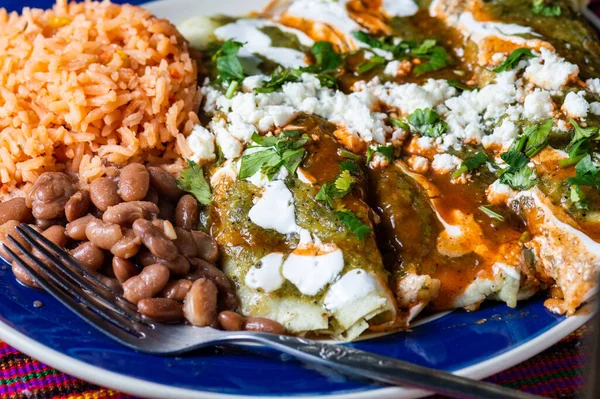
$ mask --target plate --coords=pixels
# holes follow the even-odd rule
[[[255,347],[220,347],[199,351],[180,357],[159,357],[137,353],[114,342],[90,327],[47,294],[26,288],[16,283],[9,266],[1,265],[0,273],[0,338],[25,353],[53,367],[93,383],[139,396],[158,398],[208,398],[315,397],[331,399],[352,398],[412,398],[424,396],[420,391],[386,387],[348,379],[330,370],[302,363],[272,350]],[[478,379],[486,377],[517,364],[549,347],[585,323],[592,315],[591,305],[586,306],[575,316],[567,318],[550,313],[543,305],[544,297],[538,296],[522,303],[514,310],[502,304],[487,303],[477,312],[456,311],[431,318],[409,332],[399,332],[350,344],[357,348]],[[163,0],[145,5],[158,15],[176,22],[193,15],[223,13],[238,14],[258,9],[264,0],[221,0],[217,2],[190,0]],[[5,0],[2,4],[10,10],[21,10],[24,0]],[[48,8],[53,0],[26,0],[27,6]],[[43,307],[34,307],[34,301],[42,301]],[[129,0],[140,5],[140,0]]]

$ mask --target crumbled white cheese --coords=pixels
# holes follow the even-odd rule
[[[242,153],[243,149],[243,145],[236,138],[232,136],[230,132],[224,127],[222,123],[213,121],[209,125],[211,131],[215,134],[217,143],[223,154],[226,159],[234,159],[239,157]]]
[[[304,73],[299,82],[288,82],[282,86],[282,92],[264,93],[237,93],[232,99],[228,99],[219,91],[209,86],[205,86],[202,91],[206,98],[204,109],[207,113],[214,113],[220,111],[227,115],[235,114],[239,116],[244,123],[253,125],[262,132],[266,132],[276,127],[282,127],[289,123],[300,111],[320,116],[344,128],[350,134],[355,135],[367,142],[374,141],[383,145],[386,135],[392,130],[384,122],[386,115],[375,111],[378,105],[377,99],[372,93],[365,91],[347,94],[327,88],[321,87],[319,80],[313,75]],[[247,125],[244,131],[249,132]]]
[[[591,78],[586,81],[588,88],[592,93],[600,95],[600,78]]]
[[[422,173],[420,174],[426,173],[429,169],[429,161],[427,158],[420,156],[416,155],[412,155],[407,160],[408,164],[411,168],[411,169],[417,173]]]
[[[417,4],[412,0],[383,0],[383,8],[387,14],[391,16],[404,17],[411,16],[416,14],[419,8]]]
[[[398,72],[399,68],[400,68],[401,62],[397,60],[393,60],[395,61],[390,61],[386,66],[383,72],[383,73],[387,75],[393,76],[395,77]]]
[[[508,185],[500,183],[500,180],[497,180],[489,186],[486,191],[487,195],[487,201],[492,204],[499,205],[507,205],[508,201],[516,195],[516,192]]]
[[[566,96],[564,102],[562,106],[562,110],[571,118],[583,118],[587,117],[590,106],[585,97],[585,91],[581,91],[577,93],[573,92],[569,92]]]
[[[536,120],[550,117],[554,108],[554,104],[548,91],[537,89],[525,97],[523,117]]]
[[[328,284],[334,281],[344,267],[343,253],[339,248],[335,247],[335,249],[331,248],[329,252],[318,255],[298,253],[296,251],[288,256],[283,265],[282,269],[282,273],[284,277],[295,285],[302,294],[313,296],[317,294]]]
[[[250,210],[248,215],[251,221],[257,225],[266,229],[273,229],[282,234],[298,233],[299,229],[298,225],[296,224],[294,202],[292,194],[283,181],[279,180],[275,180],[266,184],[262,195]]]
[[[491,135],[482,138],[482,143],[486,149],[489,148],[501,149],[504,150],[509,148],[513,141],[518,135],[519,131],[518,127],[511,121],[507,119],[504,119],[501,125],[496,127]]]
[[[191,160],[197,163],[201,163],[211,161],[215,159],[215,136],[205,128],[199,125],[196,125],[186,140],[189,147],[192,152]]]
[[[267,293],[277,290],[283,285],[284,280],[281,274],[281,268],[284,256],[282,253],[272,253],[261,258],[257,264],[251,267],[251,269],[246,273],[245,282],[246,286],[255,289],[260,289]]]
[[[431,165],[434,172],[438,174],[447,174],[451,172],[457,168],[461,164],[462,160],[456,156],[444,153],[445,154],[438,154],[434,155],[434,158]]]
[[[258,88],[263,87],[263,82],[268,80],[268,77],[265,75],[259,74],[257,75],[249,76],[244,79],[242,83],[242,90],[245,92],[253,92],[255,88]]]
[[[600,115],[600,102],[599,102],[596,101],[589,104],[590,106],[590,112],[595,115]]]
[[[237,21],[227,24],[215,29],[214,34],[217,38],[224,41],[230,39],[245,43],[238,53],[240,57],[252,56],[255,54],[259,54],[285,67],[293,68],[307,65],[305,53],[296,49],[281,47],[273,47],[271,38],[259,29],[267,26],[276,27],[285,32],[293,34],[298,38],[300,43],[308,47],[312,45],[313,41],[304,33],[298,30],[289,28],[265,19],[238,19]]]
[[[579,72],[579,66],[566,61],[553,52],[545,48],[541,48],[541,55],[531,60],[529,65],[525,70],[524,77],[539,87],[548,90],[558,90],[570,81],[576,78]]]
[[[357,300],[365,297],[370,293],[378,289],[378,283],[369,273],[362,269],[354,269],[344,275],[329,288],[324,300],[324,305],[327,310],[332,311],[339,309],[351,304]]]

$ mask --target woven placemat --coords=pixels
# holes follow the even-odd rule
[[[583,327],[546,351],[506,371],[489,378],[488,381],[494,383],[552,398],[575,398],[584,385],[588,367],[588,358],[581,344],[592,331],[591,325]],[[98,387],[57,371],[21,353],[0,341],[0,398],[15,399],[81,399],[123,399],[132,397],[111,390]]]

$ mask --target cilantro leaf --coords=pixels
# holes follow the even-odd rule
[[[372,70],[373,69],[377,67],[386,63],[386,59],[384,57],[380,56],[374,56],[367,60],[366,60],[358,66],[356,72],[360,75]]]
[[[340,165],[340,169],[343,171],[347,171],[351,174],[356,174],[360,171],[357,165],[354,161],[348,160],[344,160]]]
[[[550,119],[541,125],[532,125],[527,128],[524,132],[524,136],[527,136],[527,140],[524,152],[527,157],[531,158],[540,152],[544,148],[548,145],[548,138],[554,123],[554,119]]]
[[[552,5],[552,1],[540,0],[532,0],[532,11],[534,14],[541,15],[547,17],[559,17],[562,13],[562,8],[558,5]]]
[[[600,193],[600,168],[594,164],[590,155],[589,154],[582,158],[580,162],[575,166],[576,173],[576,177],[570,177],[566,180],[572,185],[584,186],[588,186],[595,187]]]
[[[386,146],[378,146],[374,148],[370,146],[367,150],[367,155],[366,164],[368,165],[371,161],[376,153],[380,154],[386,158],[388,162],[392,162],[394,158],[394,149],[392,146],[388,145]]]
[[[410,127],[408,123],[403,119],[396,118],[392,117],[390,117],[389,120],[392,125],[399,128],[406,130],[410,130]]]
[[[343,60],[342,58],[335,50],[332,43],[324,41],[320,41],[313,44],[311,48],[311,52],[315,60],[315,64],[306,68],[315,67],[312,69],[321,73],[325,73],[335,71],[339,67]]]
[[[460,165],[458,169],[453,172],[452,177],[456,178],[465,173],[469,171],[475,170],[487,163],[491,161],[488,156],[484,153],[480,151],[469,157],[464,160]]]
[[[411,54],[416,56],[421,59],[425,59],[428,61],[414,67],[412,71],[417,76],[423,75],[423,74],[441,69],[451,64],[452,60],[450,56],[442,46],[435,46],[431,46],[431,41],[435,45],[435,40],[427,41],[426,39],[421,46],[416,49],[412,50]],[[425,48],[424,45],[427,42],[429,42]]]
[[[522,190],[526,190],[532,187],[536,184],[537,181],[534,170],[526,165],[518,169],[514,170],[510,170],[502,174],[500,178],[500,182],[508,185],[516,189]]]
[[[239,51],[243,46],[245,44],[229,39],[221,46],[213,56],[213,60],[215,61],[217,70],[219,71],[219,79],[227,83],[231,83],[233,81],[240,81],[245,78],[244,69],[242,64],[237,55]]]
[[[529,160],[522,152],[515,150],[510,150],[501,154],[501,159],[508,164],[509,168],[516,170],[526,166],[529,162]]]
[[[531,50],[527,48],[518,48],[511,53],[499,66],[492,70],[493,72],[498,73],[514,69],[522,58],[530,58],[534,56]]]
[[[191,160],[188,160],[188,166],[180,172],[180,176],[177,180],[177,186],[182,190],[191,194],[203,205],[210,205],[212,198],[210,186],[205,178],[203,168]]]
[[[371,229],[365,224],[352,212],[348,210],[336,210],[336,216],[362,241],[370,232],[371,234]]]
[[[337,190],[344,196],[351,191],[352,187],[354,183],[354,179],[348,170],[343,170],[341,174],[335,180],[334,184]]]
[[[310,139],[301,132],[293,130],[283,131],[277,136],[261,136],[257,134],[253,134],[252,139],[257,145],[248,148],[262,148],[261,150],[252,152],[243,156],[241,161],[240,170],[240,179],[248,178],[260,171],[270,179],[279,171],[282,166],[286,168],[290,173],[294,173],[306,156],[306,150],[302,148]]]
[[[280,89],[285,83],[292,82],[297,82],[299,79],[299,75],[298,70],[290,69],[284,69],[281,67],[277,67],[270,76],[269,80],[264,82],[263,87],[254,88],[254,91],[258,93],[271,93],[276,91]]]
[[[334,208],[334,202],[333,204],[334,199],[337,199],[338,192],[334,184],[330,183],[324,183],[316,194],[315,199],[321,201],[325,201],[328,207]]]
[[[585,199],[585,195],[583,191],[580,186],[576,185],[572,185],[570,188],[570,193],[569,198],[571,202],[573,202],[578,209],[588,209],[588,205],[586,200]]]
[[[485,213],[485,214],[491,218],[496,219],[500,221],[504,221],[506,219],[502,215],[496,212],[491,209],[492,205],[483,205],[478,208],[478,209]]]
[[[570,118],[569,120],[573,127],[575,132],[570,142],[566,148],[569,154],[568,158],[564,159],[559,162],[560,167],[565,167],[575,165],[585,157],[591,150],[590,141],[595,140],[600,140],[600,129],[596,127],[590,127],[584,128],[580,127],[576,121]]]
[[[462,91],[472,91],[474,88],[462,82],[455,79],[449,79],[448,81],[447,79],[448,86],[449,85],[458,89]]]
[[[429,108],[417,109],[408,117],[408,122],[412,130],[415,131],[424,136],[433,137],[439,137],[446,131],[447,127],[446,122],[442,120],[436,112]]]

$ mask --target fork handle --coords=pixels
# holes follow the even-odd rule
[[[229,337],[233,340],[238,340],[257,342],[312,363],[318,363],[348,374],[388,384],[422,389],[456,398],[483,399],[535,399],[540,397],[480,381],[465,378],[446,372],[420,366],[407,362],[363,351],[344,345],[333,345],[296,337],[262,333],[239,333]]]

